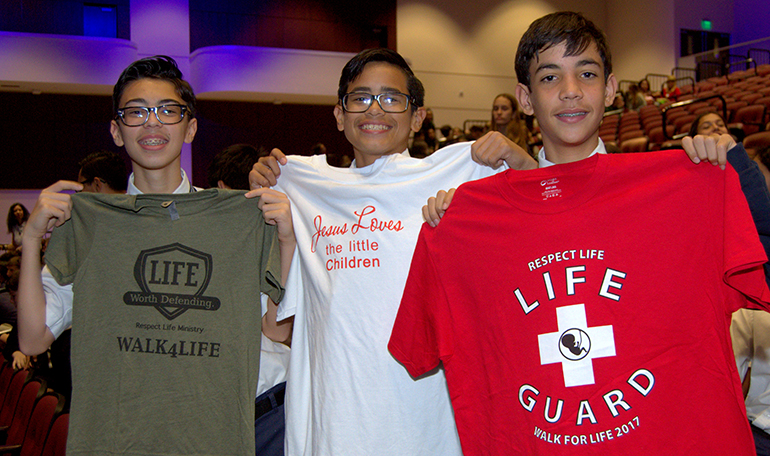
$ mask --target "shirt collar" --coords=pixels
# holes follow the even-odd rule
[[[545,158],[545,149],[541,148],[538,154],[538,162],[539,168],[542,168],[554,165],[555,164],[549,161]],[[589,157],[594,155],[598,153],[601,154],[607,154],[606,149],[604,144],[601,138],[599,138],[597,147],[594,150],[589,156]]]
[[[179,193],[186,193],[190,192],[191,188],[190,183],[185,173],[184,169],[180,169],[181,173],[182,180],[180,184],[172,193],[176,194]],[[128,183],[127,190],[127,194],[132,195],[137,195],[144,193],[134,185],[134,173],[132,172],[129,178]]]
[[[407,147],[402,153],[398,154],[399,155],[406,157],[410,157],[409,151]],[[356,168],[355,158],[351,163],[350,168]],[[381,157],[376,160],[380,160],[383,158],[390,157],[395,154],[390,154],[385,156]]]

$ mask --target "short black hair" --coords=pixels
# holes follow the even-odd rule
[[[341,101],[346,94],[350,83],[360,76],[367,64],[375,62],[382,62],[389,63],[398,67],[403,71],[407,78],[407,86],[413,111],[424,105],[424,101],[425,91],[422,83],[415,75],[403,57],[395,51],[385,48],[375,48],[362,51],[355,56],[347,63],[343,69],[339,83],[338,94],[338,99]]]
[[[533,59],[537,58],[539,53],[565,42],[566,46],[566,56],[576,56],[583,52],[594,42],[603,62],[605,80],[606,82],[612,72],[611,55],[607,40],[603,32],[592,22],[579,13],[573,12],[557,12],[542,17],[533,22],[520,40],[515,59],[515,69],[518,81],[528,87],[531,87],[530,74],[530,65]]]
[[[124,159],[117,153],[105,150],[99,150],[88,155],[78,162],[81,176],[85,179],[85,183],[90,183],[97,177],[104,181],[112,189],[118,191],[126,191],[127,187],[127,178],[126,165]]]
[[[208,172],[208,183],[211,188],[217,187],[220,180],[226,185],[232,189],[249,190],[250,186],[248,176],[253,166],[259,158],[267,155],[267,150],[262,147],[257,147],[247,144],[236,144],[228,147],[216,155],[209,167]]]
[[[155,56],[141,59],[134,62],[123,71],[113,89],[113,109],[114,115],[117,115],[117,110],[120,109],[120,99],[127,85],[137,80],[147,78],[163,80],[170,82],[174,85],[177,95],[179,95],[187,106],[187,111],[186,115],[190,118],[194,118],[196,114],[196,98],[192,88],[188,82],[183,79],[183,75],[174,59],[170,57],[162,55]]]

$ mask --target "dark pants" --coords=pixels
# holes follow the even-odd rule
[[[284,381],[258,396],[255,401],[258,416],[256,417],[255,424],[256,456],[284,456],[284,450],[285,422],[284,403],[284,397],[286,385]]]
[[[753,436],[754,438],[756,451],[758,456],[770,456],[770,435],[761,429],[756,427],[752,425],[751,427]]]

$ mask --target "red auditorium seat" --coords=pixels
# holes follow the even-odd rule
[[[24,440],[36,402],[40,398],[45,394],[47,386],[46,381],[39,378],[32,378],[26,382],[20,394],[10,426],[7,431],[7,437],[4,445],[21,445]]]
[[[628,140],[635,138],[643,137],[644,135],[644,131],[640,129],[638,130],[634,130],[623,133],[619,135],[619,142],[621,146]]]
[[[691,114],[677,118],[674,124],[677,133],[683,133],[688,131],[692,123],[697,116]]]
[[[743,130],[746,135],[748,135],[759,132],[760,130],[764,128],[764,122],[766,109],[764,105],[749,105],[751,106],[740,107],[735,113],[733,117],[732,123],[739,123],[743,124]]]
[[[737,110],[748,105],[745,101],[736,101],[732,102],[728,102],[726,106],[728,113],[728,117],[727,121],[730,123],[734,122],[734,115]]]
[[[22,456],[39,456],[43,449],[50,430],[53,423],[64,407],[65,400],[64,396],[54,392],[49,392],[42,395],[35,403],[23,440],[20,444],[11,444],[0,446],[0,455],[11,454]],[[61,451],[60,455],[65,454]]]
[[[649,133],[650,147],[652,149],[656,148],[668,140],[675,134],[675,128],[672,124],[665,127],[669,137],[667,138],[664,134],[662,126],[653,128]]]
[[[743,141],[744,147],[747,149],[760,149],[766,147],[770,147],[770,131],[762,131],[746,136]]]
[[[643,152],[647,151],[648,141],[650,140],[645,136],[640,137],[632,138],[622,142],[620,146],[621,152],[627,153],[634,152]]]

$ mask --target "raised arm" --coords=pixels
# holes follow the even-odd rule
[[[527,152],[500,132],[494,131],[486,134],[476,141],[471,146],[471,153],[472,159],[476,162],[496,169],[506,163],[511,169],[522,170],[537,168],[538,164]]]
[[[24,230],[22,240],[23,251],[19,281],[19,289],[17,303],[17,320],[19,335],[19,347],[25,354],[34,355],[44,352],[54,340],[54,336],[46,325],[46,301],[41,274],[41,253],[43,238],[49,230],[64,223],[70,217],[72,205],[70,195],[61,192],[66,190],[77,191],[82,189],[82,185],[72,181],[59,181],[41,192]]]
[[[287,161],[285,154],[278,149],[274,148],[269,156],[260,158],[253,166],[252,170],[249,174],[249,181],[252,189],[263,187],[271,187],[276,185],[278,176],[280,176],[280,165],[285,165]]]
[[[296,246],[296,241],[293,226],[289,199],[285,194],[269,188],[260,188],[250,192],[251,196],[256,196],[260,198],[258,205],[264,216],[266,223],[277,226],[279,247],[281,262],[281,277],[282,285],[285,285]],[[267,311],[262,320],[262,331],[267,337],[276,342],[288,344],[291,337],[293,325],[293,317],[277,323],[277,306],[272,299],[268,299]]]

